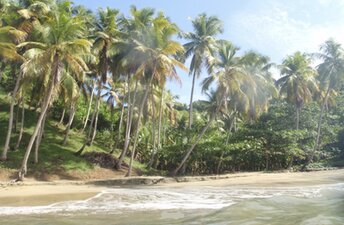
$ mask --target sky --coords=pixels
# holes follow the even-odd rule
[[[344,0],[247,0],[243,1],[235,0],[96,0],[74,0],[74,3],[81,4],[94,11],[101,7],[109,7],[119,9],[124,15],[128,15],[130,6],[134,5],[138,8],[149,7],[154,8],[158,11],[163,11],[183,32],[192,32],[191,20],[201,13],[205,12],[209,16],[217,16],[223,21],[224,27],[224,33],[218,36],[218,38],[227,39],[240,48],[241,53],[251,50],[255,50],[264,55],[269,56],[272,62],[280,64],[286,56],[298,51],[311,53],[319,51],[319,46],[331,37],[337,41],[344,45]],[[185,103],[189,102],[192,78],[185,72],[178,70],[179,76],[181,77],[182,85],[175,82],[169,82],[167,86],[173,93],[179,96],[179,101]],[[207,76],[205,70],[199,79],[195,88],[194,100],[206,98],[202,95],[199,83]],[[279,78],[275,70],[275,78]],[[180,41],[185,44],[185,39]],[[189,66],[187,61],[185,66]]]

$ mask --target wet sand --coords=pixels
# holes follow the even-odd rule
[[[30,185],[19,185],[14,186],[0,187],[0,206],[26,206],[45,205],[65,201],[80,200],[84,200],[96,195],[98,193],[107,188],[104,187],[97,186],[79,185],[69,185],[68,183],[64,184],[63,183],[55,185],[48,185],[37,183],[36,185],[31,183]]]
[[[46,182],[29,182],[12,185],[3,183],[0,187],[0,206],[24,206],[45,205],[63,201],[74,200],[82,200],[87,199],[108,188],[115,188],[120,186],[116,184],[122,184],[127,188],[140,185],[156,185],[168,187],[181,186],[227,186],[250,187],[283,187],[315,185],[338,183],[344,183],[344,169],[336,170],[310,172],[276,173],[253,172],[231,174],[216,176],[186,177],[169,178],[161,177],[144,177],[120,178],[108,180],[80,182],[70,181]]]

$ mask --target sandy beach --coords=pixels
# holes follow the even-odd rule
[[[9,206],[36,205],[49,204],[61,201],[74,200],[81,200],[89,198],[108,188],[124,187],[128,188],[139,185],[143,185],[178,186],[227,186],[250,187],[283,187],[327,184],[340,183],[344,183],[344,168],[338,170],[334,170],[311,172],[275,173],[253,172],[229,174],[217,176],[205,176],[168,178],[162,177],[143,177],[121,178],[107,180],[85,181],[73,181],[61,180],[54,182],[40,182],[32,181],[21,183],[12,184],[8,183],[1,183],[0,190],[0,206]]]

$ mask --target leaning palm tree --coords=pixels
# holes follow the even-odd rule
[[[318,86],[315,77],[317,73],[314,69],[310,66],[311,62],[310,58],[305,54],[301,54],[300,52],[296,52],[293,56],[289,56],[285,59],[280,67],[281,69],[281,73],[283,76],[276,83],[280,88],[280,92],[281,96],[285,97],[287,101],[295,106],[296,110],[296,122],[295,129],[298,130],[300,121],[300,113],[303,106],[308,102],[312,101],[314,95],[318,90]]]
[[[17,179],[22,181],[27,172],[27,163],[33,144],[37,137],[38,133],[43,125],[43,120],[46,116],[48,108],[52,101],[57,88],[60,83],[61,72],[64,68],[68,68],[81,81],[84,74],[88,69],[84,59],[90,52],[91,42],[83,38],[84,36],[85,28],[83,19],[77,16],[72,16],[70,12],[64,9],[67,5],[58,6],[54,13],[37,31],[37,37],[35,42],[24,42],[18,46],[26,50],[24,55],[28,60],[22,65],[22,74],[35,74],[39,76],[44,76],[44,84],[45,94],[42,101],[40,113],[35,127],[28,144],[25,153]]]
[[[191,130],[192,124],[193,98],[194,92],[195,80],[200,77],[201,72],[203,67],[209,67],[209,66],[213,60],[213,54],[216,49],[216,43],[215,36],[223,32],[223,28],[222,23],[217,17],[213,16],[208,17],[205,13],[198,15],[198,17],[192,21],[194,32],[186,33],[183,37],[190,41],[184,45],[185,51],[185,58],[192,56],[189,73],[192,77],[192,83],[190,99],[189,110],[189,127]]]
[[[23,57],[18,54],[16,48],[15,44],[17,44],[24,40],[27,36],[27,34],[12,27],[6,26],[8,27],[0,27],[0,58],[3,63],[10,62],[14,63],[19,62],[19,63],[23,62]],[[12,130],[13,120],[13,112],[16,98],[19,88],[22,74],[20,72],[16,81],[15,87],[12,93],[10,108],[8,127],[5,143],[0,159],[5,161],[7,158],[7,154],[9,147]],[[0,79],[1,81],[2,71],[0,71]]]
[[[153,83],[153,80],[160,81],[165,80],[167,76],[168,78],[180,80],[176,72],[176,67],[186,70],[185,66],[179,61],[174,58],[177,54],[183,53],[184,47],[177,42],[172,40],[172,37],[178,33],[179,31],[178,27],[167,19],[163,13],[159,13],[157,17],[153,20],[151,24],[147,29],[144,36],[138,40],[134,40],[136,46],[133,52],[127,55],[132,58],[136,55],[142,55],[142,59],[141,66],[137,69],[136,74],[146,79],[145,92],[141,104],[139,108],[139,112],[135,135],[134,136],[133,150],[132,150],[129,168],[127,176],[131,176],[132,165],[134,158],[141,123],[141,119],[145,103],[146,103],[149,91]]]
[[[69,111],[69,118],[64,132],[65,134],[64,138],[62,142],[62,145],[66,145],[70,131],[74,118],[76,110],[76,105],[77,101],[80,96],[79,91],[80,93],[80,89],[76,81],[71,75],[68,71],[64,71],[61,84],[61,88],[60,88],[64,94],[62,94],[66,97],[66,102],[69,106],[70,110]]]
[[[81,155],[87,145],[91,146],[96,136],[98,119],[100,102],[101,100],[101,93],[103,86],[107,81],[107,76],[109,69],[110,58],[113,53],[114,46],[117,41],[118,36],[117,21],[118,11],[110,8],[106,8],[105,10],[99,8],[98,15],[98,19],[96,23],[95,40],[93,46],[93,53],[97,56],[98,62],[95,70],[99,76],[98,80],[97,89],[97,94],[96,98],[92,117],[88,133],[86,137],[84,145],[74,154]]]
[[[317,133],[315,142],[314,147],[308,158],[304,168],[312,161],[316,151],[318,150],[320,144],[321,132],[321,128],[323,120],[325,109],[328,104],[331,93],[339,89],[343,85],[344,81],[344,50],[340,43],[336,42],[332,39],[330,39],[320,46],[320,53],[313,54],[318,58],[324,61],[317,66],[317,70],[319,74],[320,87],[323,94],[321,101],[321,108],[317,128]]]
[[[137,76],[136,72],[141,65],[141,62],[144,61],[144,54],[137,54],[137,47],[140,42],[144,42],[144,39],[149,33],[147,28],[151,26],[154,14],[154,10],[150,8],[137,9],[134,5],[130,10],[130,18],[121,17],[119,23],[121,27],[121,31],[126,34],[123,39],[127,41],[118,44],[117,47],[118,51],[113,58],[111,69],[113,74],[121,74],[126,76],[127,88],[127,96],[126,100],[127,104],[127,110],[125,131],[124,144],[116,166],[117,169],[121,169],[122,162],[127,153],[130,143],[130,138],[132,131],[132,126],[134,109],[136,109],[137,95],[140,83],[142,77]],[[132,91],[132,86],[134,86],[134,90]],[[131,85],[134,81],[134,85]]]
[[[192,145],[185,153],[183,158],[181,162],[171,174],[176,176],[179,171],[184,165],[192,152],[216,118],[221,109],[224,107],[228,100],[228,96],[240,95],[242,100],[248,101],[248,98],[243,91],[241,87],[246,87],[251,86],[252,89],[256,89],[255,84],[251,78],[244,71],[239,59],[235,56],[237,49],[230,43],[226,41],[221,41],[219,44],[219,51],[216,59],[213,66],[214,72],[207,78],[203,82],[203,90],[208,90],[211,85],[215,83],[216,87],[216,98],[215,102],[216,107],[212,107],[210,117],[207,123],[203,128]]]

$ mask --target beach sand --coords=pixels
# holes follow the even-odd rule
[[[44,205],[51,204],[56,202],[72,200],[83,200],[89,198],[106,189],[120,187],[117,183],[128,184],[123,186],[128,188],[139,185],[150,185],[155,184],[163,187],[202,186],[226,186],[249,187],[282,187],[299,186],[316,185],[338,183],[344,183],[344,169],[334,170],[311,172],[272,173],[256,172],[239,173],[216,176],[184,177],[171,178],[157,177],[144,177],[122,178],[92,182],[92,181],[83,182],[81,181],[76,182],[59,180],[58,182],[37,182],[33,181],[15,184],[6,184],[2,183],[0,187],[0,206],[23,206]]]

